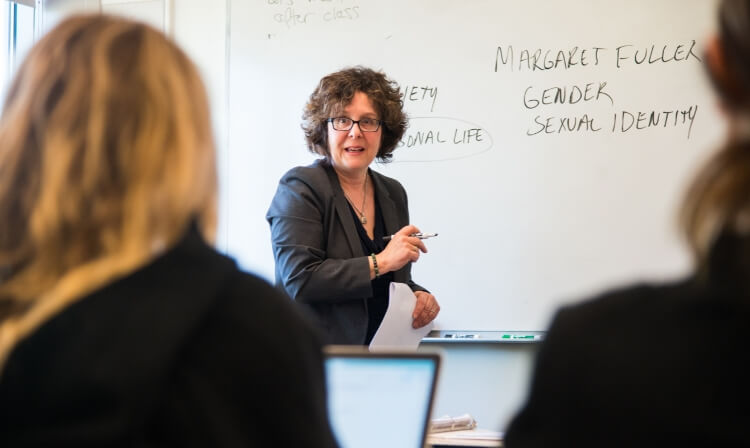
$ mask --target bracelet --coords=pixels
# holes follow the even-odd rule
[[[377,261],[376,256],[374,253],[371,253],[370,255],[373,262],[374,271],[375,275],[375,278],[378,278],[380,275]]]

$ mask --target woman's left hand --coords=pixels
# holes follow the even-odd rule
[[[416,297],[416,304],[412,315],[413,319],[412,328],[418,328],[423,327],[435,319],[440,311],[440,307],[433,295],[424,291],[415,291],[414,293]]]

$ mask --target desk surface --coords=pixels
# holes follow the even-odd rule
[[[503,434],[496,431],[485,430],[477,428],[472,430],[454,431],[427,434],[427,445],[436,448],[463,447],[501,447]]]

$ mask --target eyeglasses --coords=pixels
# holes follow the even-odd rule
[[[370,118],[362,118],[359,120],[353,120],[347,117],[333,117],[326,120],[331,123],[334,130],[341,131],[347,131],[351,130],[354,124],[358,124],[361,131],[366,132],[375,132],[379,130],[381,124],[381,120]]]

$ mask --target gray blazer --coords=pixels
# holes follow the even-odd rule
[[[372,296],[368,254],[364,253],[349,207],[334,170],[326,160],[319,160],[309,166],[293,168],[282,177],[266,217],[271,229],[272,246],[274,254],[276,283],[293,299],[310,309],[317,318],[329,344],[364,344],[368,322],[367,298]],[[409,218],[406,192],[399,182],[370,170],[372,179],[387,233],[394,233],[409,223]],[[411,262],[394,273],[394,281],[406,283],[415,291],[425,289],[411,281]]]

